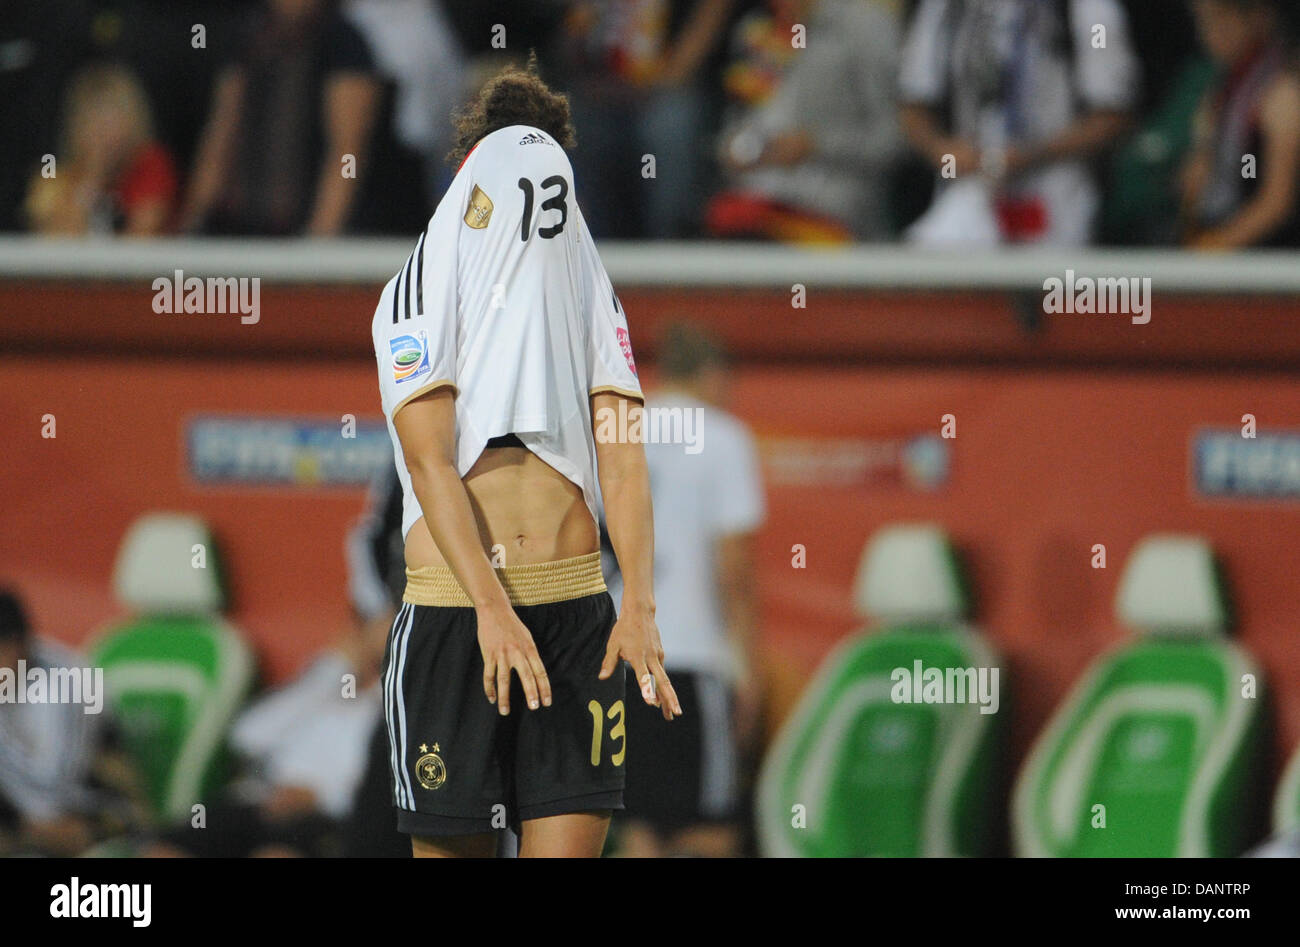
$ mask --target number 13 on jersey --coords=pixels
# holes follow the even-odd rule
[[[544,192],[552,188],[557,188],[556,193],[546,196],[540,205],[540,212],[558,210],[560,215],[558,222],[552,225],[538,228],[537,235],[543,239],[551,239],[562,233],[567,219],[567,198],[569,189],[568,180],[561,175],[551,175],[540,182],[540,189]],[[523,194],[524,203],[520,227],[520,240],[527,242],[533,215],[534,195],[534,185],[528,178],[520,177],[517,183]]]

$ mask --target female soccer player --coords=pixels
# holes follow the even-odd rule
[[[619,428],[600,419],[636,416],[642,397],[623,314],[574,197],[573,172],[564,149],[574,144],[567,100],[546,87],[531,66],[508,69],[487,83],[472,108],[457,118],[459,171],[407,261],[382,292],[372,328],[382,399],[402,485],[407,585],[384,660],[385,705],[399,830],[410,834],[416,856],[491,855],[495,828],[515,827],[522,856],[598,856],[612,810],[621,808],[626,749],[623,659],[632,666],[646,701],[670,719],[683,712],[664,669],[652,588],[653,538],[649,487],[642,444],[634,437],[595,435]],[[599,569],[596,469],[610,535],[626,580],[621,614],[616,618]]]

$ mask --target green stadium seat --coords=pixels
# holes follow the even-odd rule
[[[130,527],[119,551],[114,577],[115,595],[135,616],[101,634],[90,652],[94,666],[103,668],[109,705],[121,730],[126,749],[142,775],[155,815],[168,820],[188,818],[194,804],[205,799],[225,775],[225,738],[233,716],[246,698],[254,676],[254,659],[240,635],[219,616],[224,600],[220,569],[209,530],[197,517],[158,513],[143,516]]]
[[[828,656],[778,736],[764,762],[758,790],[758,830],[763,854],[784,857],[889,856],[970,856],[988,854],[996,841],[998,820],[993,799],[1004,712],[981,713],[977,703],[896,702],[897,671],[916,669],[996,669],[1000,660],[987,643],[964,622],[969,602],[951,544],[939,527],[902,525],[880,529],[865,549],[855,588],[855,605],[876,626],[845,641]]]
[[[1249,655],[1224,637],[1229,618],[1213,554],[1207,543],[1195,537],[1155,535],[1142,540],[1127,562],[1116,604],[1120,620],[1136,632],[1138,637],[1096,660],[1037,740],[1017,781],[1013,801],[1013,834],[1016,853],[1025,856],[1119,857],[1238,856],[1252,839],[1260,754],[1263,693],[1243,697],[1244,677],[1249,674],[1262,689],[1261,672]]]

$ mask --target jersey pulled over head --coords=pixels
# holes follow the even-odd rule
[[[401,270],[384,287],[371,328],[382,400],[404,494],[403,537],[421,516],[392,419],[412,399],[443,386],[455,390],[457,469],[464,477],[491,438],[514,432],[530,451],[580,487],[594,518],[597,514],[597,487],[589,395],[608,390],[642,399],[626,320],[574,196],[573,170],[554,132],[530,123],[494,128],[473,141],[456,176]],[[504,117],[513,70],[488,85],[477,107],[486,116]],[[568,128],[565,102],[561,132]]]

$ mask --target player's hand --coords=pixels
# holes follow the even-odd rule
[[[478,639],[483,659],[483,687],[489,701],[496,704],[501,715],[509,715],[511,670],[519,676],[530,710],[552,704],[552,692],[548,676],[531,635],[512,608],[506,606],[476,609]]]
[[[651,614],[625,611],[617,620],[612,630],[598,678],[605,681],[616,670],[620,658],[627,660],[635,672],[643,700],[649,705],[660,707],[666,721],[683,714],[679,700],[663,667],[664,652],[656,625]]]

